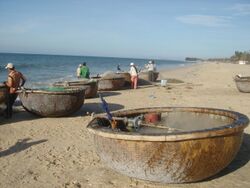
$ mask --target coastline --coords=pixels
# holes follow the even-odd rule
[[[141,187],[203,187],[207,188],[214,187],[246,187],[250,185],[250,181],[248,175],[250,172],[250,127],[246,128],[242,146],[234,161],[224,170],[216,176],[201,182],[187,184],[167,185],[156,184],[138,180],[117,173],[108,168],[101,162],[94,149],[91,135],[87,132],[86,127],[90,119],[87,113],[95,112],[100,113],[102,112],[99,105],[99,98],[87,99],[81,110],[69,117],[55,118],[39,118],[24,111],[23,112],[15,113],[13,119],[0,122],[0,152],[2,155],[0,158],[1,169],[0,170],[0,187],[48,187]],[[127,109],[160,106],[207,107],[224,109],[236,111],[244,114],[250,117],[250,102],[248,93],[240,93],[237,89],[233,80],[234,75],[239,74],[250,75],[250,70],[248,65],[242,65],[226,63],[206,62],[196,64],[164,70],[160,70],[160,78],[168,79],[173,78],[185,82],[180,84],[169,83],[167,87],[155,86],[143,86],[136,90],[123,90],[106,93],[105,100],[109,103],[110,109],[114,111]],[[3,156],[3,152],[12,147],[12,149]],[[16,144],[19,144],[19,150]]]

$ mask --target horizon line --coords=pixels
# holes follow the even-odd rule
[[[35,53],[19,52],[4,52],[0,51],[0,54],[19,54],[36,55],[43,55],[60,56],[68,56],[85,57],[94,57],[111,58],[115,58],[126,59],[130,59],[147,60],[164,60],[162,61],[166,60],[181,61],[185,61],[185,59],[179,60],[181,59],[170,59],[154,58],[149,58],[133,57],[125,57],[109,56],[101,56],[95,55],[97,56],[89,55],[80,55],[64,54],[51,54],[39,53]]]

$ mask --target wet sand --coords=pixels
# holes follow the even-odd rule
[[[57,118],[39,118],[22,110],[14,115],[13,119],[9,120],[4,120],[0,116],[0,187],[23,187],[27,188],[40,187],[146,187],[219,187],[250,187],[250,180],[248,176],[250,172],[250,127],[246,127],[242,146],[238,154],[233,162],[229,166],[216,176],[202,182],[187,184],[179,184],[163,185],[142,181],[125,176],[113,171],[105,166],[100,160],[95,152],[91,136],[86,129],[87,124],[91,117],[87,115],[92,112],[101,113],[102,109],[99,105],[99,98],[86,99],[84,105],[81,110],[69,117]],[[218,63],[205,63],[203,64],[166,71],[162,71],[160,75],[160,79],[167,79],[172,78],[184,81],[184,83],[169,83],[166,88],[158,85],[152,86],[143,86],[136,90],[125,90],[109,92],[105,92],[104,96],[112,111],[144,107],[164,106],[207,107],[226,109],[240,112],[250,117],[250,93],[239,93],[232,78],[237,74],[250,75],[250,65],[242,65]]]

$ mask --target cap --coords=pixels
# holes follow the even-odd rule
[[[14,66],[12,63],[8,63],[5,68],[5,69],[9,69],[7,68],[12,69],[14,68]]]
[[[131,61],[130,66],[134,66],[134,63],[132,62]]]
[[[151,61],[150,59],[149,64],[152,64],[152,60]]]

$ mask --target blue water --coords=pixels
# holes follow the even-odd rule
[[[75,56],[57,55],[24,54],[6,53],[0,53],[0,82],[5,81],[7,76],[7,72],[4,68],[7,63],[13,63],[18,71],[22,72],[25,76],[27,78],[26,87],[34,87],[47,86],[57,81],[74,80],[76,79],[76,69],[80,63],[86,62],[90,70],[91,76],[96,76],[97,74],[101,74],[107,71],[116,71],[117,64],[120,64],[120,68],[125,71],[128,71],[130,62],[134,62],[140,71],[149,60],[149,59],[120,58],[106,57]],[[163,69],[174,68],[179,66],[183,66],[190,63],[185,61],[165,60],[155,60],[158,70]]]

